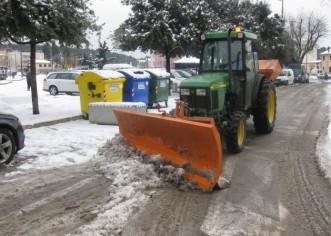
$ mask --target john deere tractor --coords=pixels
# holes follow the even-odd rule
[[[278,60],[269,60],[259,61],[256,53],[252,51],[252,43],[257,37],[253,34],[246,32],[229,30],[228,32],[219,32],[207,33],[202,36],[203,43],[199,74],[182,81],[180,85],[180,100],[176,104],[176,108],[173,114],[161,113],[163,114],[142,113],[118,109],[114,109],[121,135],[133,146],[151,155],[159,154],[167,161],[185,170],[185,177],[189,180],[194,182],[200,187],[207,190],[212,190],[217,183],[222,170],[222,153],[221,136],[223,129],[227,148],[230,153],[238,153],[244,148],[246,136],[246,120],[253,116],[255,130],[259,133],[265,134],[273,131],[276,115],[276,93],[273,81],[281,70]]]
[[[256,35],[238,30],[234,31],[230,30],[227,32],[215,32],[202,35],[202,51],[199,74],[181,82],[180,87],[180,100],[185,103],[185,116],[196,116],[213,117],[218,128],[224,132],[227,150],[231,153],[239,153],[244,147],[246,135],[246,121],[252,114],[256,133],[265,134],[272,132],[275,123],[276,115],[276,93],[272,75],[276,72],[277,66],[272,63],[276,60],[266,61],[258,61],[257,53],[252,51],[252,42],[257,39]],[[265,74],[260,74],[260,68],[263,73]]]

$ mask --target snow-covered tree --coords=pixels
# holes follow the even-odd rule
[[[102,69],[105,64],[107,64],[108,60],[107,59],[107,53],[110,52],[109,47],[107,45],[106,41],[103,42],[103,45],[99,40],[99,48],[97,50],[96,59],[95,59],[98,69]]]
[[[170,72],[170,58],[173,57],[188,54],[194,54],[197,50],[198,40],[203,32],[217,29],[217,17],[209,6],[207,2],[195,0],[168,0],[164,1],[154,0],[124,0],[123,3],[132,6],[132,12],[129,17],[114,33],[113,38],[115,41],[115,47],[124,50],[134,50],[139,49],[143,51],[149,51],[159,53],[165,56],[166,60],[166,69]]]
[[[188,12],[183,12],[189,20],[189,24],[187,27],[186,34],[182,37],[187,38],[188,46],[186,50],[186,54],[195,55],[193,56],[199,57],[201,46],[201,35],[209,31],[216,31],[224,29],[223,25],[221,25],[221,20],[214,10],[212,5],[207,1],[195,0],[189,0],[187,6]],[[214,2],[216,1],[211,1]]]
[[[92,32],[101,29],[97,26],[94,12],[88,6],[89,0],[82,0],[78,1],[74,0],[12,0],[3,0],[0,6],[0,39],[8,39],[19,44],[29,44],[31,53],[30,57],[31,73],[32,76],[31,81],[32,101],[33,107],[33,114],[39,114],[38,96],[37,92],[35,60],[36,58],[36,45],[42,43],[52,40],[57,40],[60,44],[73,45],[88,44],[87,35]]]
[[[92,56],[92,54],[90,54],[84,53],[83,58],[81,58],[79,59],[81,67],[82,66],[86,66],[90,69],[96,68],[95,67],[95,61]]]

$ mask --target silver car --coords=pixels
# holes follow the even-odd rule
[[[78,87],[75,83],[75,80],[77,76],[82,72],[79,71],[66,71],[62,72],[52,72],[48,73],[46,77],[43,81],[43,89],[44,91],[48,91],[51,95],[55,96],[59,94],[60,93],[64,93],[68,94],[79,93],[79,91]]]

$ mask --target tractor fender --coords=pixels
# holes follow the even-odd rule
[[[262,80],[267,78],[264,75],[260,74],[259,73],[256,77],[252,90],[252,102],[251,107],[254,109],[256,107],[256,103],[258,94],[259,88],[260,85]]]

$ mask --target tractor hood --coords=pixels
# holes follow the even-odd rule
[[[228,86],[228,73],[224,72],[218,72],[216,73],[209,73],[197,75],[190,77],[189,78],[184,80],[180,83],[180,87],[182,88],[186,87],[193,88],[206,88],[217,89],[219,88]]]

